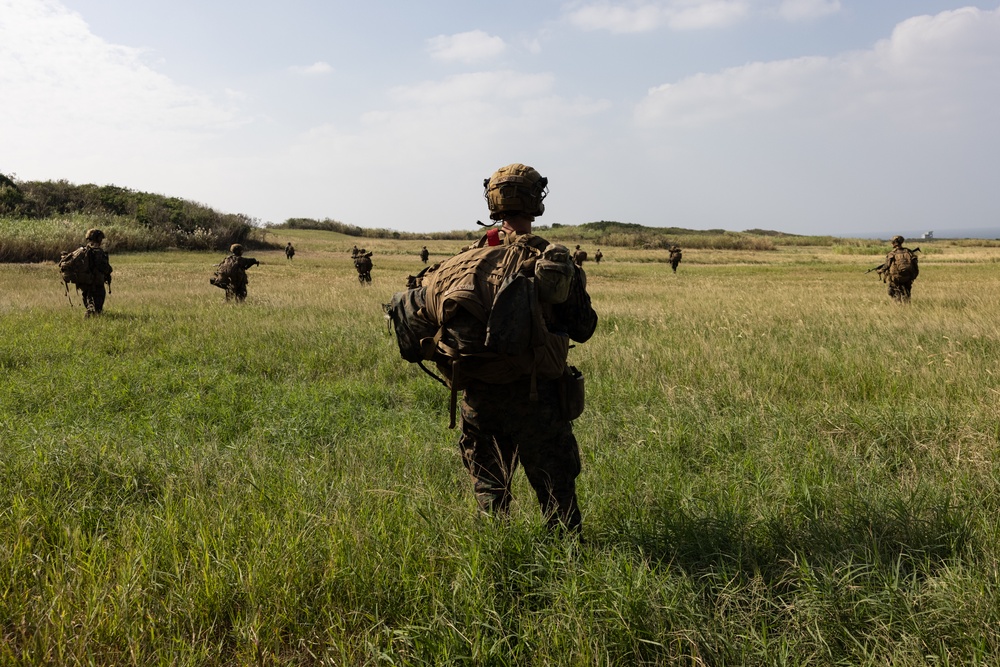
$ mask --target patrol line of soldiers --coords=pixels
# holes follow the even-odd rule
[[[85,247],[92,257],[90,271],[92,275],[90,279],[76,283],[86,310],[86,318],[102,314],[107,293],[104,286],[110,290],[112,270],[107,252],[101,247],[106,237],[101,229],[88,229],[85,234]],[[888,287],[888,296],[898,303],[909,303],[911,296],[913,282],[919,273],[917,254],[919,248],[911,249],[904,247],[904,237],[897,235],[891,239],[892,248],[882,264],[869,270],[878,272],[879,276]],[[244,250],[242,244],[233,244],[230,248],[230,254],[217,266],[220,270],[210,279],[210,283],[224,289],[226,301],[242,302],[246,299],[248,279],[246,270],[261,263],[255,259],[242,257]],[[371,283],[372,253],[355,245],[350,253],[358,274],[359,282],[364,285]],[[669,247],[669,263],[674,274],[682,258],[681,248],[674,244]],[[588,258],[588,253],[576,245],[571,257],[576,266],[581,267]],[[292,261],[296,251],[289,241],[284,248],[286,259]],[[419,252],[421,263],[428,264],[429,252],[425,244]],[[594,255],[594,262],[599,264],[604,256],[600,247]]]

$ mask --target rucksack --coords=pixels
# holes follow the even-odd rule
[[[214,275],[210,280],[211,284],[223,289],[236,285],[239,285],[247,282],[246,271],[240,265],[239,257],[231,254],[225,258],[219,265]]]
[[[889,277],[901,282],[911,282],[917,277],[919,272],[917,256],[910,249],[901,247],[893,250],[893,260],[889,267]]]
[[[573,271],[566,248],[550,245],[538,237],[525,234],[515,238],[513,242],[471,248],[426,270],[417,280],[417,286],[394,295],[391,303],[384,306],[390,326],[395,330],[400,355],[436,377],[422,362],[432,360],[443,377],[437,379],[451,389],[451,428],[455,425],[456,394],[471,380],[500,384],[530,376],[532,398],[536,398],[536,379],[555,379],[563,376],[569,345],[569,337],[549,332],[544,322],[541,297],[566,300]],[[545,263],[569,267],[564,271],[554,270]],[[548,270],[538,272],[539,263]]]
[[[76,250],[62,255],[58,265],[64,283],[73,283],[78,286],[85,285],[91,285],[101,281],[101,277],[96,274],[93,270],[91,258],[91,247],[83,246]]]

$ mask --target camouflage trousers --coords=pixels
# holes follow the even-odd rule
[[[909,302],[911,295],[912,281],[900,281],[890,278],[888,281],[888,293],[891,298],[900,302]]]
[[[530,381],[527,378],[503,385],[474,383],[467,388],[461,405],[462,433],[459,443],[465,466],[472,477],[477,501],[481,511],[498,515],[507,515],[512,498],[511,482],[518,465],[523,467],[550,528],[562,527],[579,532],[582,520],[576,496],[575,481],[581,469],[579,448],[570,423],[560,417],[558,387],[555,381],[538,381],[538,401],[530,401]]]
[[[247,296],[247,283],[229,283],[225,289],[225,300],[227,301],[234,300],[238,302],[244,302]]]
[[[81,292],[82,300],[87,312],[88,316],[102,314],[106,296],[105,284],[103,284],[81,286]]]

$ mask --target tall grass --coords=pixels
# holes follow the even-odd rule
[[[446,392],[397,355],[379,307],[419,267],[419,242],[377,241],[373,287],[359,286],[347,253],[354,238],[290,229],[274,241],[292,240],[299,253],[288,263],[280,252],[257,252],[246,305],[227,305],[208,279],[218,253],[113,254],[116,281],[103,318],[86,320],[57,287],[52,264],[0,265],[0,430],[0,664],[322,664],[853,665],[996,664],[1000,656],[998,415],[996,381],[998,293],[992,250],[978,249],[953,263],[948,250],[925,261],[909,308],[890,305],[882,284],[862,272],[870,260],[818,248],[769,251],[733,262],[726,252],[695,251],[674,276],[665,265],[622,258],[588,267],[589,288],[602,321],[593,340],[570,353],[587,377],[588,408],[575,427],[585,457],[580,489],[585,543],[546,536],[524,476],[517,477],[515,512],[507,523],[479,518],[448,421]],[[443,254],[452,242],[428,244]]]

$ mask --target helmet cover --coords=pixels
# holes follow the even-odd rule
[[[547,184],[548,180],[531,167],[520,163],[514,163],[498,169],[490,178],[484,180],[484,193],[490,212],[490,219],[501,220],[504,213],[520,213],[534,217],[541,216],[544,212],[543,200],[548,194]]]

